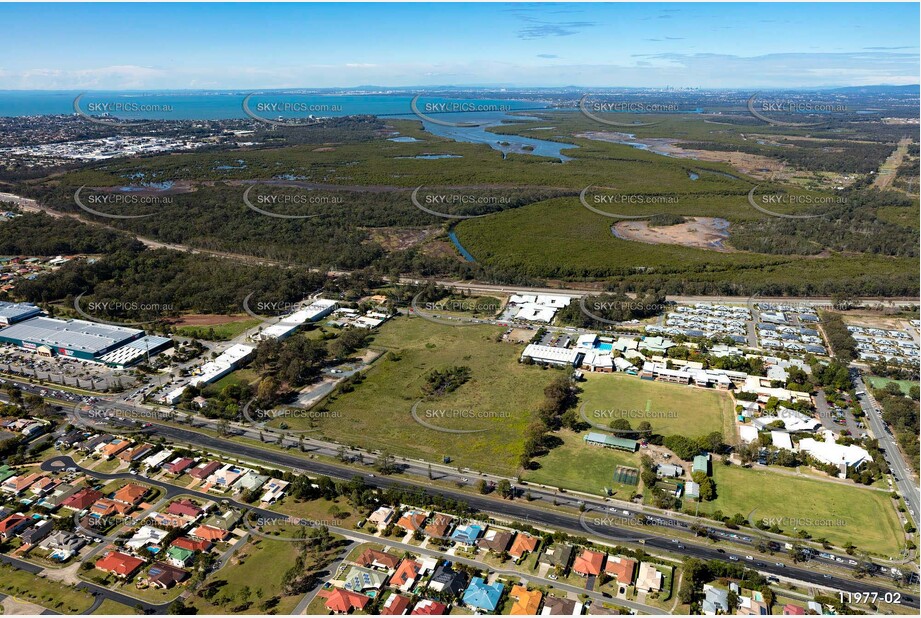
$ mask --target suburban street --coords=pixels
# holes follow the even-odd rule
[[[866,417],[873,436],[878,439],[880,446],[885,452],[886,459],[895,477],[898,490],[905,500],[908,508],[908,516],[917,528],[919,512],[921,514],[921,491],[913,470],[906,461],[895,439],[882,419],[874,400],[868,391],[859,371],[853,370],[852,375],[856,390],[865,393],[858,397]]]
[[[311,459],[305,455],[272,451],[166,425],[154,424],[155,433],[180,444],[185,443],[217,452],[229,453],[270,466],[282,466],[301,471],[346,480],[358,475],[356,471]],[[587,531],[581,517],[560,512],[554,512],[521,500],[510,501],[440,488],[436,490],[441,495],[465,502],[478,511],[552,530],[559,529],[584,535]],[[725,560],[730,550],[685,541],[679,542],[664,536],[657,536],[653,531],[640,531],[606,523],[602,522],[591,526],[596,538],[625,543],[641,543],[648,552],[658,550],[667,554],[691,556],[703,559]],[[790,566],[759,555],[758,559],[750,561],[750,566],[765,574],[788,578],[823,588],[870,592],[889,590],[890,580],[875,577],[858,580],[838,576],[800,566]],[[368,476],[363,479],[367,485],[380,487],[401,486],[420,487],[401,479],[377,476]],[[919,598],[913,593],[902,596],[905,603],[917,607]]]

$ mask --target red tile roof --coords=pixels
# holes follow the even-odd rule
[[[194,540],[187,537],[181,537],[174,540],[171,544],[173,546],[192,551],[206,551],[211,548],[212,544],[210,541],[202,539]]]
[[[600,552],[584,549],[580,555],[575,560],[573,564],[572,570],[578,574],[583,575],[600,575],[604,562],[605,554]]]
[[[108,572],[110,572],[122,577],[128,577],[143,565],[144,561],[140,559],[114,550],[95,563],[96,568]]]
[[[196,462],[191,458],[182,458],[170,464],[165,467],[166,471],[173,474],[178,474],[184,471]]]
[[[29,518],[19,513],[15,513],[10,515],[1,521],[0,522],[0,534],[5,535],[14,532],[24,525],[28,520]]]
[[[447,611],[447,607],[445,604],[431,600],[425,599],[418,602],[410,614],[411,615],[446,615]]]
[[[372,600],[368,596],[338,588],[331,588],[333,589],[319,591],[318,595],[327,599],[325,605],[328,610],[340,613],[346,613],[354,609],[362,609]]]
[[[786,604],[783,608],[783,615],[806,615],[806,610],[802,607],[791,604]]]
[[[202,513],[202,509],[187,499],[184,500],[172,502],[167,509],[168,514],[184,516],[196,517]]]
[[[220,467],[220,463],[212,461],[205,464],[200,465],[189,472],[192,477],[198,479],[203,479],[209,476]]]
[[[426,518],[426,514],[415,512],[411,512],[402,516],[396,525],[405,529],[405,530],[414,532],[421,529]]]
[[[193,530],[190,534],[203,540],[216,541],[223,541],[229,534],[229,532],[209,525],[202,525]]]
[[[410,580],[417,581],[422,565],[414,560],[409,559],[405,559],[400,562],[389,583],[394,586],[401,587]]]
[[[381,608],[380,615],[403,615],[405,611],[409,608],[411,602],[410,598],[398,594],[394,594],[389,597]]]
[[[147,488],[133,483],[129,483],[116,491],[113,497],[115,501],[133,505],[139,503],[148,492]]]
[[[63,501],[60,506],[77,510],[82,510],[88,508],[101,498],[103,494],[96,490],[88,488],[84,488]]]
[[[359,556],[356,562],[363,567],[376,566],[381,566],[388,569],[395,568],[400,561],[400,557],[384,552],[368,548]]]
[[[515,538],[509,551],[509,555],[516,559],[520,558],[527,552],[533,552],[537,547],[538,539],[526,533],[520,532]]]
[[[605,572],[616,577],[618,583],[629,585],[633,583],[635,569],[636,565],[636,561],[623,557],[611,557],[609,556],[605,565]]]

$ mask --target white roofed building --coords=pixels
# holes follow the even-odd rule
[[[581,364],[585,352],[580,350],[538,345],[536,344],[529,344],[525,349],[521,356],[522,361],[529,357],[536,363],[541,363],[559,366],[566,366],[575,367]]]

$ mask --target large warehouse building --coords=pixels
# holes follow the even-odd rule
[[[0,330],[0,342],[12,344],[48,356],[57,355],[98,362],[105,362],[102,357],[112,351],[144,336],[144,330],[78,320],[63,320],[45,317],[33,317],[16,323]]]
[[[0,301],[0,326],[8,326],[15,323],[41,315],[42,311],[39,307],[25,303],[13,303]]]

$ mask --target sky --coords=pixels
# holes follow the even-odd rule
[[[726,88],[798,88],[884,84],[902,85],[919,83],[919,3],[729,3],[695,4],[686,3],[304,4],[0,4],[0,23],[4,24],[0,69],[0,90],[249,89],[375,85],[397,87],[448,85],[524,87],[546,86]]]

